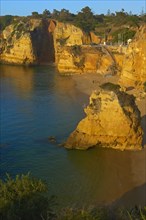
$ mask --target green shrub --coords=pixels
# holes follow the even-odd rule
[[[13,20],[13,16],[9,15],[4,15],[6,16],[1,16],[0,19],[0,30],[4,30],[6,26],[10,25],[11,24]]]
[[[111,83],[109,82],[102,84],[100,87],[105,90],[110,91],[117,91],[121,88],[120,85]]]
[[[112,35],[113,39],[112,40],[113,43],[118,42],[126,44],[128,39],[132,39],[135,35],[136,31],[135,30],[131,30],[127,28],[121,28],[123,29],[119,29],[115,31]]]
[[[57,39],[57,43],[58,41],[62,47],[63,46],[67,43],[66,42],[70,36],[67,36],[69,37]]]
[[[78,209],[66,208],[63,210],[61,212],[57,218],[57,220],[103,220],[110,219],[110,214],[108,210],[108,209],[102,207],[102,208],[99,207],[95,209]]]
[[[79,68],[83,68],[84,66],[85,58],[83,56],[79,62],[74,61],[74,65]]]
[[[146,220],[146,207],[140,207],[136,206],[130,209],[122,208],[122,209],[98,206],[93,208],[81,208],[83,209],[75,208],[77,209],[70,208],[58,209],[54,209],[54,197],[48,198],[47,194],[47,188],[46,184],[41,181],[31,177],[29,173],[26,175],[17,175],[15,179],[12,179],[8,174],[5,180],[0,180],[0,219],[3,220]]]
[[[47,186],[40,180],[35,179],[33,178],[28,174],[26,175],[17,175],[15,179],[12,179],[8,174],[7,176],[5,180],[6,181],[0,180],[0,212],[1,220],[37,220],[42,219],[41,216],[42,216],[47,219],[47,215],[51,215],[50,203],[52,206],[52,201],[47,198],[44,194],[47,190]]]
[[[71,53],[74,54],[72,55],[76,57],[81,55],[82,53],[81,46],[79,45],[75,45],[71,46]]]
[[[118,216],[121,220],[146,220],[146,206],[143,207],[143,208],[139,206],[140,207],[136,206],[135,207],[128,209],[122,209],[120,214],[120,212],[119,211]]]

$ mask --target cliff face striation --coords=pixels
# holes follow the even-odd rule
[[[117,149],[124,150],[136,150],[141,149],[142,139],[143,132],[140,126],[140,113],[135,103],[134,96],[126,94],[118,89],[114,89],[113,91],[103,90],[97,93],[95,92],[92,93],[89,104],[84,110],[87,116],[80,122],[75,130],[69,137],[66,142],[65,145],[66,148],[74,149],[86,149],[90,148],[94,146],[99,146]]]
[[[129,83],[134,85],[138,83],[142,83],[146,81],[146,25],[143,25],[138,31],[136,34],[135,38],[133,40],[129,45],[126,52],[123,64],[121,75],[121,83],[125,84],[129,84]]]

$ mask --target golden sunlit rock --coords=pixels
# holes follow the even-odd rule
[[[112,92],[105,89],[98,92],[93,92],[90,97],[90,101],[88,106],[84,110],[87,116],[82,120],[80,122],[75,130],[69,137],[65,144],[65,148],[86,149],[95,146],[99,146],[117,149],[124,150],[137,150],[142,148],[142,138],[143,132],[140,123],[141,118],[140,116],[140,112],[135,104],[135,100],[134,96],[125,93],[116,88]]]

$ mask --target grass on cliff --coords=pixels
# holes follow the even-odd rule
[[[8,174],[5,180],[0,180],[0,219],[3,220],[146,220],[146,207],[140,208],[142,207],[135,207],[129,210],[125,209],[117,209],[113,210],[108,207],[100,207],[90,208],[84,209],[86,208],[80,209],[66,208],[59,210],[57,207],[56,199],[53,197],[49,198],[47,194],[48,189],[45,183],[40,180],[34,178],[29,174],[25,175],[17,175],[13,180]]]
[[[108,91],[115,91],[113,92],[119,91],[120,87],[121,89],[120,85],[111,83],[112,82],[108,82],[103,84],[100,86],[100,87],[105,90]]]

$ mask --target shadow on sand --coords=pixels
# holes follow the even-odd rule
[[[124,207],[129,208],[133,207],[137,205],[137,206],[141,206],[142,207],[146,205],[146,183],[145,183],[141,185],[136,187],[129,191],[125,193],[118,199],[114,201],[111,205],[112,208],[120,207]],[[136,205],[135,203],[136,200]]]

